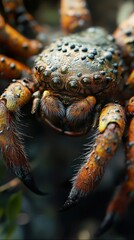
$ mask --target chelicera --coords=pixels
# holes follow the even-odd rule
[[[7,166],[14,174],[22,180],[24,184],[34,192],[42,194],[35,185],[33,179],[19,132],[18,133],[16,123],[14,116],[19,110],[22,107],[33,98],[33,103],[31,113],[33,114],[37,113],[43,121],[56,130],[67,135],[77,136],[89,132],[93,127],[97,129],[97,135],[94,141],[94,145],[74,179],[72,189],[63,209],[65,209],[73,205],[95,188],[100,182],[104,174],[105,167],[116,151],[124,133],[126,122],[128,123],[126,150],[126,176],[108,207],[105,219],[100,228],[98,235],[105,231],[112,222],[116,214],[122,215],[131,199],[131,193],[134,189],[133,168],[134,158],[134,136],[133,132],[134,124],[134,99],[133,95],[134,81],[134,71],[132,71],[134,63],[134,13],[122,23],[112,35],[107,34],[104,29],[91,27],[84,31],[67,36],[62,37],[54,41],[41,52],[43,45],[39,40],[44,30],[33,19],[25,10],[22,1],[3,1],[3,5],[7,13],[9,22],[14,24],[14,17],[17,21],[19,15],[23,16],[28,26],[36,37],[36,40],[30,40],[24,37],[9,25],[1,15],[0,20],[0,41],[8,46],[14,53],[18,52],[21,57],[27,58],[39,53],[35,60],[35,64],[32,70],[30,68],[19,62],[2,55],[0,57],[0,66],[1,76],[8,79],[13,79],[13,83],[2,93],[0,100],[0,142],[4,158]],[[67,32],[76,32],[88,27],[90,20],[90,14],[86,7],[85,1],[73,2],[73,9],[71,1],[61,1],[61,19],[63,29]]]

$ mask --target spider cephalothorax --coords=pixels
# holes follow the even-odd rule
[[[102,104],[112,92],[111,99],[116,99],[117,94],[122,86],[123,81],[122,77],[123,71],[122,60],[119,49],[113,41],[112,36],[106,34],[104,30],[100,28],[89,28],[89,29],[81,33],[62,38],[53,43],[41,53],[35,61],[36,63],[34,73],[34,77],[39,83],[43,93],[41,94],[40,105],[41,116],[55,128],[67,134],[77,134],[85,133],[91,126],[94,115],[92,112],[101,99]]]
[[[113,35],[108,35],[102,28],[90,28],[84,31],[60,38],[49,45],[41,52],[43,44],[37,40],[30,40],[23,36],[15,30],[0,17],[0,42],[3,43],[15,53],[17,52],[23,58],[28,58],[33,55],[40,53],[35,60],[35,65],[32,70],[16,60],[11,59],[3,55],[0,56],[0,65],[1,77],[9,79],[15,78],[12,83],[3,93],[0,98],[0,142],[4,158],[9,169],[18,177],[34,192],[42,194],[37,188],[34,183],[19,132],[17,131],[16,122],[13,117],[23,106],[33,98],[32,110],[32,114],[37,113],[43,121],[47,123],[56,130],[65,134],[77,136],[86,133],[93,127],[97,129],[97,135],[94,141],[94,145],[74,179],[72,190],[63,208],[67,208],[76,203],[81,197],[86,195],[98,185],[104,173],[105,167],[115,153],[124,133],[126,118],[129,115],[126,154],[126,178],[119,188],[114,198],[111,202],[108,208],[106,217],[100,229],[99,234],[103,232],[111,223],[116,213],[121,215],[127,206],[130,200],[130,193],[134,190],[133,177],[134,150],[133,146],[134,140],[133,127],[134,129],[134,103],[133,98],[134,78],[134,70],[128,79],[128,76],[132,69],[134,62],[134,14],[132,14],[129,19],[122,23]],[[66,32],[72,32],[87,27],[90,15],[83,0],[73,2],[73,9],[70,1],[64,0],[61,5],[62,25]],[[7,11],[7,18],[9,22],[15,24],[15,21],[10,21],[15,18],[19,26],[24,23],[18,21],[18,16],[24,17],[28,27],[32,30],[37,39],[43,30],[25,10],[24,5],[20,12],[20,6],[24,3],[20,0],[12,2],[3,0],[5,11],[8,7],[11,11]],[[126,99],[129,100],[126,106]]]

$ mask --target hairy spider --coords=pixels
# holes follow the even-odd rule
[[[32,114],[38,113],[43,122],[46,123],[56,130],[67,135],[76,136],[89,132],[92,127],[96,127],[97,131],[93,146],[90,152],[74,178],[72,189],[67,200],[64,205],[63,210],[73,205],[95,188],[100,182],[104,174],[105,167],[114,155],[123,136],[125,128],[127,131],[126,154],[126,168],[125,179],[118,188],[107,210],[106,216],[97,234],[100,234],[107,229],[112,222],[116,214],[122,215],[131,200],[131,194],[134,189],[134,100],[133,92],[134,86],[134,70],[132,71],[134,64],[134,13],[118,27],[116,31],[111,35],[107,34],[105,30],[101,28],[88,28],[87,30],[81,31],[89,26],[91,17],[84,0],[75,1],[65,0],[61,0],[61,23],[63,30],[67,33],[77,32],[54,41],[43,49],[43,38],[44,28],[38,25],[30,14],[26,11],[22,0],[11,1],[7,0],[3,0],[3,5],[6,15],[7,23],[1,14],[0,17],[0,43],[6,45],[15,57],[20,56],[23,60],[37,54],[33,69],[18,61],[0,54],[0,77],[6,79],[13,79],[13,83],[10,84],[0,97],[0,143],[6,164],[13,173],[22,180],[24,184],[34,192],[42,194],[35,185],[33,179],[27,159],[21,137],[17,129],[17,120],[15,120],[15,116],[22,107],[33,98]],[[23,33],[26,26],[36,39],[32,40],[25,37],[11,26],[12,25],[21,31],[23,26]]]

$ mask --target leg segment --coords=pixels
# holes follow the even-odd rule
[[[73,187],[67,200],[63,208],[64,210],[72,205],[73,205],[82,197],[86,195],[91,191],[95,189],[95,188],[100,182],[104,174],[104,171],[107,164],[114,154],[117,148],[123,134],[125,122],[124,112],[121,106],[117,104],[109,104],[102,110],[99,122],[99,133],[96,138],[95,142],[91,151],[87,156],[86,161],[82,166],[78,173],[74,179],[73,183]]]
[[[5,162],[10,171],[23,181],[24,184],[34,192],[40,194],[42,193],[37,189],[35,185],[30,171],[30,167],[28,163],[27,159],[22,142],[22,138],[21,135],[17,129],[18,129],[16,124],[14,120],[14,113],[18,114],[17,113],[20,107],[21,107],[28,102],[31,98],[34,86],[30,82],[26,84],[26,80],[20,80],[15,83],[11,84],[2,95],[0,99],[0,143]]]
[[[90,13],[86,5],[86,0],[61,0],[61,25],[64,31],[68,33],[75,32],[79,31],[88,27],[90,27],[89,26],[91,22],[91,18]]]
[[[130,16],[130,17],[125,20],[121,23],[117,29],[113,34],[116,40],[116,42],[120,48],[122,53],[123,57],[127,63],[128,64],[133,67],[134,57],[134,11]]]
[[[126,146],[126,160],[125,158],[126,168],[125,179],[123,183],[119,186],[118,186],[112,199],[110,203],[107,208],[106,215],[100,227],[96,233],[96,236],[99,236],[109,229],[113,222],[116,217],[121,218],[124,214],[129,204],[132,200],[132,196],[134,189],[134,116],[134,97],[132,97],[129,101],[129,103],[127,107],[127,111],[129,115],[131,115],[130,123],[129,124],[127,141]]]
[[[45,28],[40,25],[39,25],[30,13],[28,13],[24,5],[23,0],[2,0],[3,4],[7,19],[7,20],[10,25],[14,27],[20,32],[26,36],[31,38],[40,38],[40,35],[45,37],[43,40],[44,43],[46,39]]]
[[[3,78],[8,80],[15,79],[13,78],[18,79],[22,77],[29,76],[33,73],[32,72],[31,69],[22,63],[19,62],[13,59],[12,59],[0,54],[0,78]]]
[[[42,49],[42,45],[39,41],[35,40],[31,40],[26,38],[23,36],[9,25],[10,24],[5,23],[5,22],[2,16],[0,14],[0,43],[7,44],[10,50],[22,57],[27,58],[28,58],[39,53]]]

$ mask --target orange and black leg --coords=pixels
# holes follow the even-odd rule
[[[61,9],[60,7],[61,15],[61,25],[63,30],[67,33],[71,33],[80,31],[90,26],[91,22],[91,17],[90,12],[87,6],[87,1],[85,0],[61,0]]]
[[[45,28],[37,23],[37,22],[33,17],[26,9],[23,0],[2,0],[3,5],[7,21],[11,26],[15,28],[22,34],[29,38],[43,39],[44,44],[46,40],[46,36],[45,32],[47,33]],[[44,35],[44,39],[43,37]],[[42,35],[42,38],[41,37]]]
[[[112,199],[110,203],[107,208],[106,215],[100,227],[96,233],[96,236],[99,236],[109,229],[113,222],[116,217],[121,218],[124,214],[129,204],[132,200],[134,188],[134,97],[132,97],[129,101],[127,108],[127,112],[130,118],[129,121],[128,133],[126,145],[126,150],[125,167],[126,169],[124,182],[119,186],[118,186]]]
[[[118,45],[121,50],[122,55],[127,64],[128,65],[132,66],[133,69],[134,53],[134,12],[132,12],[132,13],[129,18],[128,18],[122,22],[113,34],[114,38],[115,37],[117,45]]]
[[[7,45],[7,46],[11,52],[18,54],[16,55],[24,58],[28,58],[34,55],[36,55],[41,51],[43,46],[42,45],[39,41],[35,40],[31,40],[23,36],[8,24],[7,24],[1,14],[0,17],[0,43],[3,44]]]
[[[10,84],[9,86],[0,97],[0,143],[4,159],[9,170],[19,178],[21,179],[26,186],[34,192],[38,194],[42,194],[37,188],[34,183],[33,177],[32,177],[30,168],[24,148],[21,134],[19,133],[17,125],[18,125],[17,118],[15,117],[18,117],[19,109],[23,106],[30,100],[35,89],[34,83],[25,79],[22,80],[19,80],[14,83]]]
[[[18,79],[24,77],[31,77],[32,73],[32,70],[24,64],[11,58],[5,56],[1,54],[0,55],[0,79],[8,79],[6,80]]]
[[[87,156],[84,164],[78,172],[75,178],[74,177],[73,185],[72,189],[68,198],[64,205],[62,210],[66,209],[70,207],[80,200],[81,197],[85,196],[95,189],[95,188],[100,182],[104,174],[105,168],[107,164],[111,159],[115,153],[116,150],[121,140],[124,131],[125,121],[124,111],[122,107],[121,106],[117,104],[112,103],[107,105],[102,109],[102,111],[100,117],[98,130],[98,134],[95,140],[95,142],[91,151]]]

